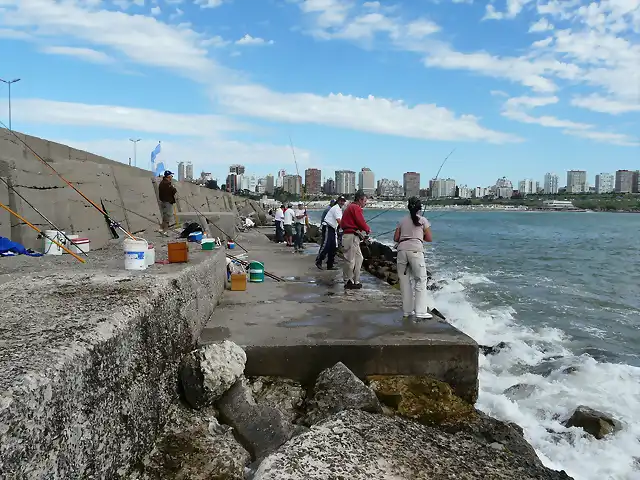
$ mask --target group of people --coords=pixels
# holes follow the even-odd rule
[[[344,288],[348,290],[361,289],[360,275],[363,259],[361,244],[371,232],[363,213],[367,200],[366,194],[360,190],[354,195],[354,200],[345,207],[347,201],[344,196],[340,196],[323,211],[321,218],[322,238],[319,251],[315,261],[317,268],[322,269],[325,258],[327,263],[326,270],[335,270],[335,258],[338,247],[341,243],[344,258],[343,269]],[[427,289],[427,273],[423,247],[424,242],[432,242],[431,224],[421,213],[422,205],[418,197],[413,197],[408,200],[407,206],[409,213],[398,222],[394,234],[397,252],[397,271],[402,297],[404,318],[431,319],[429,296]],[[293,230],[291,224],[299,221],[301,225],[301,232],[297,237],[301,243],[304,232],[304,224],[308,225],[308,217],[301,203],[297,209],[290,213],[287,221],[287,211],[291,210],[291,204],[286,210],[283,204],[275,213],[276,227],[276,240],[279,241],[278,232],[283,230],[286,238],[288,225],[290,234]]]
[[[294,253],[301,253],[304,249],[304,241],[303,243],[305,229],[309,224],[308,215],[303,203],[298,203],[296,210],[289,204],[287,205],[283,204],[275,210],[274,214],[276,229],[276,243],[286,243],[287,246],[294,247]]]

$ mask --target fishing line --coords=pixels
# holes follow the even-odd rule
[[[0,119],[0,125],[4,128],[22,144],[40,161],[49,168],[63,181],[80,195],[88,202],[116,227],[125,233],[131,240],[137,240],[136,238],[119,224],[111,219],[108,214],[70,182],[63,177],[51,164],[45,160],[30,146],[13,131],[7,128],[7,127]]]

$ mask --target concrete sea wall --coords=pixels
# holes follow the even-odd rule
[[[110,216],[132,232],[153,228],[149,221],[130,211],[160,222],[161,218],[157,199],[157,186],[150,172],[67,146],[35,137],[17,133],[22,140],[95,203],[99,205],[102,199]],[[109,242],[111,235],[104,217],[46,166],[35,157],[31,151],[6,130],[2,129],[0,133],[0,175],[22,195],[56,225],[68,234],[76,234],[90,239],[92,248],[101,248]],[[228,212],[238,214],[234,197],[222,192],[209,189],[185,182],[176,183],[181,198],[176,206],[179,212],[193,212],[193,207],[202,212]],[[0,213],[0,235],[11,239],[35,250],[41,249],[42,242],[34,231],[1,208]],[[42,230],[53,229],[13,192],[0,184],[0,202],[8,206]]]

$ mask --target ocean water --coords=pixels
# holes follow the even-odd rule
[[[434,242],[425,249],[428,266],[435,278],[446,281],[445,288],[434,293],[436,306],[451,323],[483,345],[508,344],[498,354],[480,357],[480,393],[477,407],[490,415],[522,425],[528,440],[548,467],[565,470],[577,480],[640,480],[640,215],[607,213],[515,212],[441,212],[425,213],[432,223]],[[623,423],[623,430],[602,440],[596,440],[577,428],[565,428],[562,423],[578,405],[585,405],[612,415]],[[373,236],[392,245],[392,233],[387,233],[405,212],[389,211],[371,221]],[[516,397],[508,397],[503,391],[516,384],[532,385]],[[370,218],[381,212],[365,209],[365,217]]]

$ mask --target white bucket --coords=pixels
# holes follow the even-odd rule
[[[148,242],[143,239],[133,240],[126,237],[123,242],[125,261],[125,270],[145,270],[147,266],[146,259],[148,248]]]
[[[148,244],[147,254],[146,252],[145,260],[147,267],[155,264],[155,249],[153,245],[154,244]]]
[[[46,255],[62,255],[63,251],[61,247],[53,243],[50,239],[54,240],[60,244],[64,244],[65,241],[64,236],[64,232],[53,230],[45,230],[44,233],[44,240],[43,253]]]

